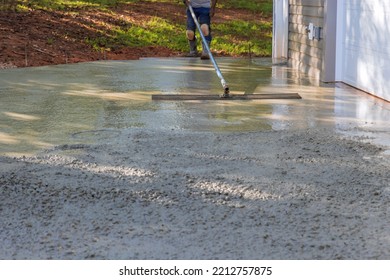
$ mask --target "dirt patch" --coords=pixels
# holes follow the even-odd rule
[[[1,42],[0,49],[0,64],[3,68],[8,67],[21,67],[73,63],[109,59],[117,60],[128,59],[137,59],[141,57],[168,56],[177,55],[178,53],[163,47],[157,47],[151,46],[146,48],[126,47],[120,47],[109,52],[103,52],[95,50],[85,41],[99,36],[97,22],[102,25],[104,22],[109,21],[109,18],[104,18],[101,13],[97,13],[93,11],[82,11],[79,15],[63,12],[32,11],[27,13],[4,12],[0,13],[0,38]]]
[[[142,48],[122,46],[118,45],[107,51],[99,51],[92,48],[86,41],[101,36],[101,32],[114,26],[120,26],[133,23],[141,24],[154,16],[162,16],[176,23],[183,23],[183,35],[184,37],[185,10],[184,6],[166,3],[146,2],[138,2],[121,5],[108,11],[87,10],[67,11],[53,11],[33,10],[26,12],[0,11],[0,68],[23,67],[73,63],[100,60],[120,60],[137,59],[141,57],[158,57],[181,56],[182,53],[163,47],[150,46]],[[259,15],[242,10],[229,9],[219,13],[215,16],[214,21],[219,23],[235,19],[242,19],[247,20],[260,17]]]

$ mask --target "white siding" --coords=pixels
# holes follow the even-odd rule
[[[289,14],[288,0],[274,0],[273,7],[273,52],[272,56],[277,59],[284,58],[288,58],[288,12]]]
[[[342,11],[339,15],[340,27],[338,31],[340,33],[338,37],[341,42],[337,45],[341,49],[338,57],[339,61],[339,78],[344,82],[382,98],[390,101],[390,1],[374,0],[343,0],[338,8]]]

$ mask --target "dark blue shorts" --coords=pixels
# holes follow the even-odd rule
[[[210,8],[193,8],[196,17],[200,25],[205,24],[209,26],[210,31],[208,36],[205,36],[207,41],[211,41],[212,37],[211,36],[211,30],[210,26],[211,22],[210,13]],[[187,10],[187,30],[196,31],[196,25],[188,8]]]

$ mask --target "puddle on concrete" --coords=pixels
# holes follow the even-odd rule
[[[302,129],[310,127],[321,127],[347,133],[362,132],[374,139],[379,135],[379,144],[388,143],[389,133],[390,108],[388,104],[378,100],[344,85],[319,85],[306,76],[296,72],[283,65],[273,65],[271,59],[239,59],[219,58],[218,63],[233,93],[244,93],[297,92],[304,98],[300,100],[221,101],[157,102],[151,100],[151,95],[169,93],[185,94],[222,93],[220,82],[209,62],[196,59],[145,59],[134,61],[110,61],[30,68],[0,70],[0,155],[28,155],[55,145],[89,143],[102,139],[109,140],[118,136],[122,129],[140,128],[163,129],[183,129],[213,131],[257,131]]]

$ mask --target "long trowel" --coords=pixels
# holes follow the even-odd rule
[[[170,100],[174,101],[195,100],[237,100],[260,99],[301,99],[298,93],[278,93],[274,94],[270,93],[266,94],[230,94],[230,90],[228,84],[224,78],[222,73],[210,49],[206,39],[202,31],[191,4],[189,4],[188,8],[195,23],[203,43],[203,45],[206,50],[215,69],[216,73],[220,80],[221,84],[223,88],[223,94],[219,95],[213,94],[215,95],[197,94],[198,95],[190,94],[164,94],[152,95],[152,100]]]

